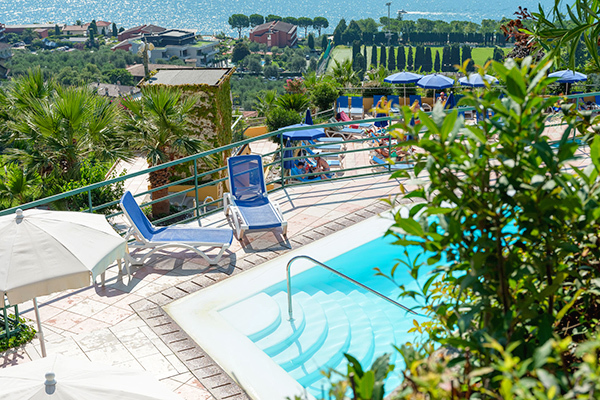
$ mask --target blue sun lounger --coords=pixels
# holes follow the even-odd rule
[[[120,200],[120,206],[126,218],[131,225],[125,236],[127,241],[133,237],[134,241],[128,243],[129,249],[133,248],[152,249],[150,252],[137,259],[128,254],[126,258],[126,267],[129,275],[129,263],[140,264],[149,256],[159,250],[171,247],[180,247],[193,251],[201,256],[212,265],[217,264],[220,260],[224,252],[231,244],[233,237],[233,233],[231,229],[179,226],[155,227],[144,214],[131,193],[127,191]],[[220,248],[219,254],[210,258],[200,247],[209,248]]]
[[[272,230],[281,226],[285,237],[287,233],[287,223],[284,219],[278,204],[269,199],[264,178],[262,157],[258,155],[243,155],[228,158],[228,166],[230,193],[225,193],[223,198],[226,217],[231,211],[233,221],[238,239],[241,239],[246,231],[257,231]]]
[[[371,160],[371,164],[377,167],[382,167],[388,169],[388,165],[392,171],[413,169],[414,167],[414,163],[399,162],[395,164],[389,164],[384,160],[376,156],[373,156]]]

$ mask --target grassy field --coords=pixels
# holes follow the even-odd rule
[[[336,46],[331,55],[332,58],[328,66],[328,73],[332,70],[334,63],[333,59],[341,62],[352,57],[352,49],[347,46]],[[475,64],[482,65],[489,59],[491,59],[493,55],[493,47],[477,47],[472,49],[472,54]],[[435,55],[436,51],[440,51],[440,58],[442,54],[443,47],[431,47],[433,60],[435,60]],[[372,50],[372,46],[367,46],[367,64],[370,64]],[[404,46],[405,53],[408,54],[408,48]],[[508,49],[504,49],[505,53],[509,51]],[[389,48],[385,49],[389,51]]]

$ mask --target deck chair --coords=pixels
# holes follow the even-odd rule
[[[362,118],[364,114],[363,100],[363,96],[359,97],[353,96],[355,97],[349,97],[350,101],[350,116],[358,115]]]
[[[377,156],[373,156],[371,159],[371,164],[376,167],[386,168],[387,170],[388,166],[389,166],[392,171],[413,169],[414,167],[414,163],[399,162],[395,164],[389,164],[384,160],[380,158]]]
[[[220,260],[224,252],[231,244],[233,237],[233,233],[231,229],[179,226],[157,227],[150,222],[142,211],[131,193],[127,191],[120,200],[120,206],[126,218],[131,225],[125,236],[126,241],[133,238],[134,242],[128,242],[129,249],[152,249],[139,259],[134,259],[129,253],[126,257],[126,269],[130,276],[129,264],[141,264],[152,254],[162,249],[172,247],[180,247],[193,251],[201,256],[212,265],[217,264]],[[219,254],[210,258],[200,247],[208,249],[220,248]]]
[[[421,96],[419,95],[409,95],[409,107],[416,101],[418,101],[419,105],[423,105],[422,104]]]
[[[270,200],[268,196],[264,177],[262,157],[258,155],[245,155],[227,158],[230,192],[223,196],[225,212],[226,217],[231,213],[238,239],[242,238],[246,231],[259,231],[270,230],[281,227],[285,237],[287,233],[287,223],[284,219],[278,204],[274,201]]]
[[[348,110],[349,106],[349,100],[347,96],[339,96],[336,102],[336,108],[337,112],[339,112],[343,110]]]

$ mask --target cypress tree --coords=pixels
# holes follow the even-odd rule
[[[324,52],[328,45],[328,42],[327,35],[323,35],[322,37],[321,46],[321,47]]]
[[[408,51],[408,53],[406,61],[407,69],[409,70],[413,70],[414,66],[413,57],[413,53],[412,46],[409,46]]]
[[[434,65],[433,67],[435,72],[441,72],[440,57],[439,50],[436,50]]]
[[[455,70],[454,64],[455,65],[460,64],[460,48],[458,44],[454,44],[451,48],[451,62],[449,71],[454,72]]]
[[[415,47],[414,70],[420,70],[418,69],[424,70],[424,64],[423,66],[424,56],[424,50],[422,46],[419,45]]]
[[[441,71],[444,72],[450,71],[451,62],[450,47],[448,46],[444,46],[443,49],[442,56],[442,60]]]
[[[373,45],[372,47],[371,62],[371,66],[373,67],[377,67],[377,57],[378,49],[376,45]]]
[[[352,59],[354,60],[356,57],[359,52],[360,54],[360,41],[356,40],[352,42]]]
[[[396,62],[397,67],[400,71],[404,70],[406,67],[406,55],[404,46],[399,46],[397,56],[397,64]]]
[[[388,69],[391,73],[392,72],[396,70],[396,60],[395,47],[391,46],[389,49],[388,58]]]
[[[314,40],[314,36],[311,32],[308,37],[308,47],[312,50],[313,50],[315,45]]]
[[[433,69],[432,52],[430,47],[427,47],[425,51],[424,70],[428,72],[432,71]]]
[[[380,53],[379,65],[383,65],[385,68],[387,61],[386,49],[385,46],[381,46]]]
[[[495,61],[502,62],[504,58],[504,53],[502,49],[498,47],[495,47],[494,49],[493,56],[493,60]]]

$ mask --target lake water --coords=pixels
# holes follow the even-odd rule
[[[196,29],[199,33],[212,34],[223,31],[229,34],[233,33],[227,22],[230,15],[236,13],[249,15],[253,13],[264,15],[271,14],[298,17],[305,16],[309,17],[322,16],[329,20],[330,27],[325,31],[331,33],[341,18],[348,20],[372,17],[377,21],[382,16],[387,15],[386,0],[371,1],[359,0],[307,0],[301,1],[241,0],[89,0],[0,0],[0,22],[5,24],[40,23],[54,22],[74,24],[77,19],[87,22],[93,19],[110,21],[126,28],[149,23],[171,28]],[[402,1],[398,2],[392,1],[391,15],[395,16],[398,10],[406,10],[405,18],[415,20],[419,18],[436,19],[448,21],[457,20],[470,20],[478,23],[483,19],[499,19],[512,16],[520,5],[536,11],[538,3],[548,9],[554,4],[554,0],[507,0],[491,3],[479,0],[421,0],[417,2]]]

